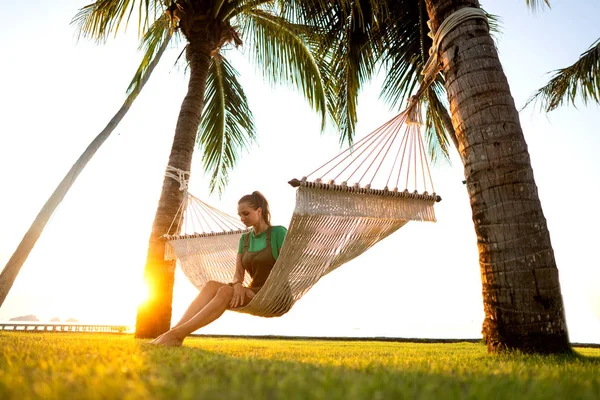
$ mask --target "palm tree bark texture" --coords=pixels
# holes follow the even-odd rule
[[[183,193],[178,182],[171,178],[165,177],[150,238],[144,277],[150,290],[150,298],[138,308],[135,337],[140,338],[153,338],[170,329],[171,322],[175,261],[164,261],[164,240],[160,237],[167,232],[183,199]],[[169,165],[184,171],[190,171],[192,158],[204,103],[204,97],[211,54],[222,41],[221,35],[228,31],[215,24],[209,24],[204,21],[193,21],[193,15],[187,20],[182,20],[181,25],[188,42],[186,54],[189,64],[190,77],[187,93],[183,101],[177,123],[169,160]]]
[[[458,142],[458,148],[463,164],[477,238],[485,317],[483,324],[483,337],[490,352],[517,350],[530,353],[562,353],[571,352],[558,273],[545,217],[542,210],[526,144],[515,105],[493,41],[483,20],[473,19],[463,23],[448,34],[441,44],[439,49],[452,118]],[[425,0],[434,33],[448,15],[464,7],[479,7],[478,0]]]

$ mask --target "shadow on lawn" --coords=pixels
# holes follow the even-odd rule
[[[166,348],[143,344],[140,349],[144,355],[154,376],[153,382],[170,382],[171,384],[153,388],[153,392],[165,398],[268,398],[296,399],[313,398],[340,399],[399,399],[518,398],[537,399],[560,398],[587,398],[594,394],[600,395],[600,382],[595,373],[600,362],[600,357],[588,357],[578,354],[571,356],[531,356],[515,354],[496,356],[449,356],[449,362],[437,359],[403,360],[392,353],[372,354],[364,360],[365,355],[340,354],[340,359],[324,358],[321,363],[313,360],[296,361],[288,354],[280,358],[271,354],[268,358],[256,356],[264,346],[250,341],[245,347],[238,344],[231,348],[214,349],[213,342],[203,349],[202,338],[181,348]]]
[[[582,349],[582,354],[571,356],[532,356],[513,354],[488,356],[484,345],[472,343],[435,344],[411,343],[273,341],[249,339],[215,339],[191,338],[182,349],[154,346],[128,335],[45,333],[0,333],[0,399],[119,399],[386,399],[488,399],[518,398],[537,399],[600,399],[600,378],[597,373],[600,360],[597,349]]]

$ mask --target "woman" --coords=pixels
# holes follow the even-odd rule
[[[152,343],[173,346],[181,346],[186,336],[198,329],[209,324],[221,316],[226,309],[246,306],[264,284],[277,258],[287,232],[286,228],[282,226],[271,226],[269,206],[265,197],[260,192],[256,191],[251,194],[243,196],[238,203],[238,214],[242,222],[248,227],[253,227],[250,232],[242,235],[239,242],[235,273],[232,282],[228,283],[209,281],[188,308],[180,320],[172,329],[153,340]],[[243,286],[244,277],[247,270],[252,280],[248,287]]]

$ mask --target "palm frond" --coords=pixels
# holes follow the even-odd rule
[[[380,96],[387,104],[394,105],[400,109],[419,86],[420,82],[420,72],[422,69],[422,64],[420,61],[420,56],[417,54],[404,53],[402,57],[388,59],[387,67],[386,69],[387,73],[383,84]]]
[[[220,55],[214,55],[210,62],[205,97],[205,105],[199,129],[198,144],[203,150],[203,162],[204,170],[211,175],[209,187],[211,192],[217,190],[220,195],[228,183],[228,174],[236,164],[240,156],[241,151],[245,150],[256,138],[256,130],[252,114],[248,105],[247,99],[242,87],[237,78],[239,75],[227,60]]]
[[[549,0],[526,0],[526,4],[531,10],[535,12],[539,9],[543,9],[545,7],[551,8]]]
[[[245,13],[251,10],[258,9],[265,9],[269,10],[273,8],[273,0],[251,0],[247,1],[241,0],[236,1],[230,1],[225,4],[221,7],[220,14],[220,19],[224,21],[225,20],[233,20],[237,16]]]
[[[415,89],[421,87],[423,65],[429,55],[429,50],[432,45],[431,39],[427,34],[428,30],[426,23],[428,17],[422,0],[417,8],[417,3],[392,3],[390,7],[390,18],[381,30],[382,40],[385,44],[385,51],[384,55],[386,76],[383,86],[381,96],[385,102],[399,109],[404,108],[405,101],[415,94]],[[439,74],[428,89],[423,91],[420,99],[421,107],[425,114],[425,137],[428,143],[430,156],[433,161],[449,161],[449,147],[452,142],[456,148],[457,142],[451,118],[448,110],[443,76]],[[497,17],[488,13],[491,31],[496,32],[500,29]]]
[[[502,32],[503,22],[501,17],[497,15],[486,12],[488,11],[483,10],[486,14],[486,15],[488,22],[490,34],[495,41],[499,40],[498,39],[498,37]]]
[[[151,16],[162,15],[162,7],[161,2],[147,0],[142,1],[136,6],[137,0],[98,0],[81,8],[77,13],[71,22],[76,26],[77,37],[85,37],[100,42],[105,42],[109,34],[117,34],[121,28],[126,28],[137,7],[138,32],[143,33],[149,25]]]
[[[211,16],[214,18],[216,18],[219,14],[221,11],[224,4],[225,0],[217,0],[214,2],[214,6],[211,10]]]
[[[336,13],[331,11],[334,9],[340,11],[347,17],[355,0],[339,0],[335,1],[327,0],[277,0],[276,2],[279,14],[288,21],[294,21],[295,23],[326,27],[329,19]]]
[[[428,29],[426,24],[427,16],[424,5],[420,5],[415,2],[402,2],[402,4],[396,4],[392,6],[390,16],[378,35],[377,40],[381,41],[384,47],[383,56],[386,75],[381,94],[381,98],[390,105],[395,105],[399,110],[403,105],[420,85],[422,68],[428,57],[432,42],[431,38],[427,35]]]
[[[279,14],[288,20],[298,23],[324,27],[328,26],[327,21],[331,18],[333,14],[340,12],[344,19],[354,13],[355,22],[362,23],[363,21],[368,24],[372,21],[373,15],[378,16],[382,16],[387,14],[387,9],[389,1],[365,0],[276,0],[276,4],[279,10]]]
[[[140,87],[140,83],[157,56],[160,57],[168,45],[172,37],[172,31],[170,28],[170,21],[166,14],[156,20],[150,27],[142,39],[139,47],[144,53],[141,63],[127,89],[128,100],[136,97]]]
[[[358,97],[364,84],[370,81],[377,72],[376,65],[381,52],[380,42],[372,39],[373,32],[376,31],[377,18],[368,2],[361,4],[354,2],[353,8],[345,9],[341,6],[332,6],[327,17],[326,30],[320,31],[313,38],[312,46],[326,82],[330,113],[339,130],[341,143],[352,143],[355,133],[355,128],[357,121],[357,109]]]
[[[243,21],[242,34],[250,57],[269,84],[284,84],[291,85],[301,92],[314,110],[321,114],[323,128],[326,121],[327,103],[324,84],[318,64],[312,54],[308,45],[300,36],[300,32],[296,31],[294,26],[284,19],[259,9],[253,9],[246,12]]]
[[[449,137],[455,133],[453,132],[443,118],[450,119],[447,107],[441,99],[445,96],[445,91],[443,86],[438,80],[427,89],[425,94],[426,100],[426,112],[424,136],[428,146],[428,150],[430,158],[434,163],[443,162],[450,162],[449,151],[451,138]]]
[[[562,69],[557,70],[547,85],[538,90],[534,95],[530,97],[523,108],[527,107],[532,102],[540,101],[540,108],[547,112],[551,111],[564,104],[575,104],[575,101],[579,96],[585,105],[591,100],[600,103],[600,38],[584,53],[580,56],[579,60],[570,66]]]
[[[455,135],[453,127],[447,121],[452,121],[444,100],[446,94],[442,78],[439,74],[435,81],[426,89],[418,100],[421,104],[421,108],[425,114],[425,125],[424,136],[428,145],[428,150],[430,158],[433,162],[444,161],[450,162],[449,153],[450,142],[456,142],[451,138]],[[395,105],[401,110],[405,107],[400,104],[404,104],[420,85],[422,79],[420,74],[423,66],[419,54],[414,53],[405,57],[400,57],[390,60],[392,62],[388,67],[381,95],[388,104]]]

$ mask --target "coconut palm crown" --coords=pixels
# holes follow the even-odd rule
[[[256,138],[254,121],[245,94],[238,78],[239,74],[226,56],[228,50],[239,48],[254,62],[266,81],[272,84],[283,84],[294,87],[303,94],[313,109],[322,115],[322,123],[325,124],[326,102],[320,72],[306,44],[301,38],[297,27],[289,21],[276,15],[273,1],[202,1],[142,2],[127,0],[99,0],[82,8],[72,21],[77,25],[80,35],[94,40],[105,41],[109,35],[125,29],[126,25],[137,15],[139,29],[145,33],[140,47],[145,51],[145,56],[128,90],[134,91],[147,67],[164,41],[169,40],[173,43],[183,43],[190,63],[200,47],[206,46],[209,52],[210,63],[206,80],[206,91],[198,138],[198,143],[204,154],[204,169],[211,174],[210,188],[220,192],[226,187],[227,173],[233,168],[241,153]],[[173,31],[172,37],[166,34]]]

